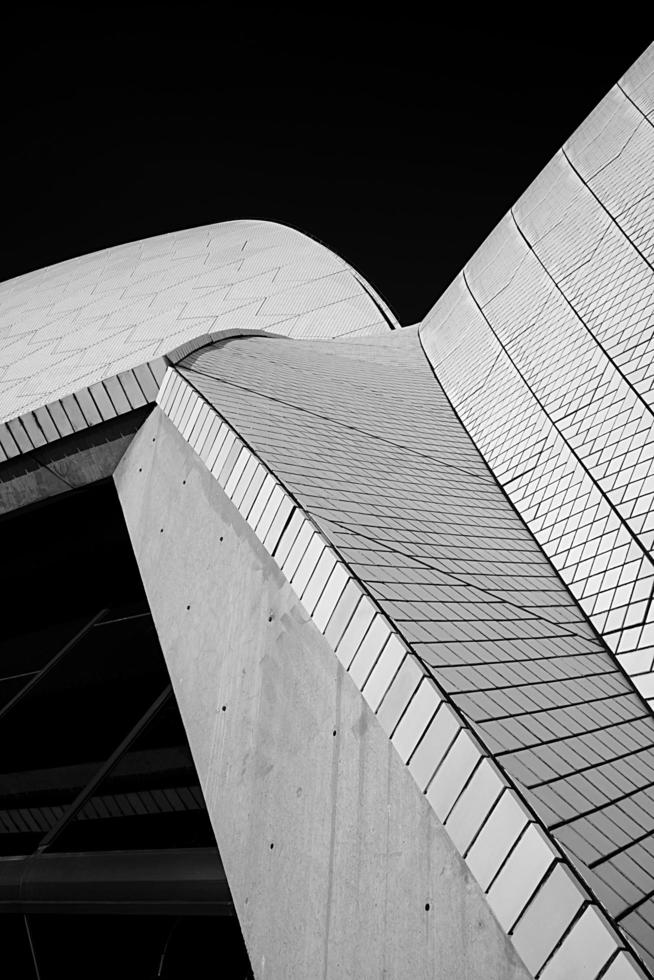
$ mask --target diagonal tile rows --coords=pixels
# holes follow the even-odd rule
[[[429,370],[414,328],[374,342],[292,342],[262,338],[236,339],[198,351],[180,363],[177,370],[211,404],[285,486],[367,589],[393,626],[452,701],[494,759],[503,767],[612,916],[621,917],[634,903],[647,922],[653,915],[654,851],[642,828],[654,828],[654,719],[618,665],[595,636],[550,565],[480,459]],[[350,672],[362,682],[374,663],[363,657]],[[429,762],[431,750],[427,735],[414,766]],[[622,866],[634,860],[642,870],[636,884]],[[641,935],[643,957],[654,953],[654,930],[646,942]]]
[[[498,479],[594,624],[647,699],[654,700],[654,561],[654,272],[652,268],[654,133],[645,98],[652,85],[653,46],[589,117],[485,242],[423,323],[420,337],[449,398]]]

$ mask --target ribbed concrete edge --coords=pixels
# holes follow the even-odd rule
[[[591,896],[508,777],[495,762],[451,702],[315,524],[279,480],[210,404],[173,368],[168,369],[156,401],[208,469],[280,569],[319,631],[324,635],[373,712],[485,894],[490,907],[528,969],[537,979],[562,980],[568,977],[616,980],[649,977],[595,899]]]

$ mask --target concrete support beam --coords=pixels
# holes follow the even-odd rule
[[[170,848],[159,850],[108,851],[40,854],[0,858],[0,914],[23,914],[184,915],[234,915],[222,865],[214,848]]]
[[[35,450],[0,464],[0,515],[60,494],[65,493],[110,477],[130,442],[150,411],[150,405],[130,413],[81,431]]]
[[[259,978],[464,978],[526,980],[530,976],[492,914],[484,896],[387,737],[328,644],[302,609],[279,570],[197,457],[157,408],[131,443],[114,478],[186,729],[255,975]]]

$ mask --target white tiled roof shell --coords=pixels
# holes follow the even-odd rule
[[[480,248],[425,319],[420,330],[423,345],[450,400],[503,487],[592,622],[645,697],[654,703],[654,204],[654,44],[610,92],[543,171]]]
[[[114,247],[18,277],[0,285],[0,422],[11,420],[124,372],[150,363],[187,342],[228,329],[266,330],[289,337],[316,338],[383,332],[397,324],[389,310],[354,270],[328,249],[291,228],[268,222],[243,220],[216,224]]]

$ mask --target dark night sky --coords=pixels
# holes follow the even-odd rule
[[[333,7],[331,20],[293,23],[246,13],[240,21],[217,15],[221,7],[203,5],[187,11],[181,4],[174,15],[152,6],[138,14],[116,7],[80,20],[59,12],[45,19],[41,14],[5,25],[2,64],[2,185],[4,189],[0,280],[106,246],[173,230],[238,217],[258,217],[290,223],[324,242],[356,266],[386,298],[404,324],[420,319],[504,213],[562,143],[652,39],[651,22],[607,23],[604,29],[551,24],[544,30],[476,26],[469,6],[454,28],[415,22],[375,27]]]

